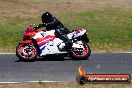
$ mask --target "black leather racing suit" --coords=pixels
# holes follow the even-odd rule
[[[42,24],[39,24],[38,28],[45,27],[46,27],[47,32],[48,31],[51,30],[55,30],[55,35],[62,40],[63,40],[63,41],[66,45],[66,47],[67,45],[69,49],[72,45],[72,42],[71,41],[66,35],[71,32],[65,27],[64,26],[57,18],[53,17],[50,19],[50,20]]]

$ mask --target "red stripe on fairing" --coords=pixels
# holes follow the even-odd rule
[[[41,38],[37,38],[36,40],[39,45],[40,46],[41,46],[47,43],[47,42],[52,41],[57,37],[49,35],[48,36]]]

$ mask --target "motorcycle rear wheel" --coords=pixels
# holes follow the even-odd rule
[[[33,45],[35,44],[22,43],[18,44],[18,46],[16,48],[16,55],[20,61],[34,61],[37,57],[37,48]]]
[[[86,42],[83,42],[84,50],[82,51],[74,51],[72,48],[71,53],[70,55],[72,59],[80,60],[81,59],[88,59],[89,55],[90,57],[91,51],[91,50],[89,46]]]

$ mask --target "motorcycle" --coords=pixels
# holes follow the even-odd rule
[[[20,59],[18,60],[25,61],[32,61],[36,60],[38,56],[41,57],[43,57],[47,55],[67,55],[71,57],[73,59],[86,59],[90,56],[91,50],[88,44],[89,40],[87,36],[87,31],[85,29],[81,29],[73,30],[71,33],[67,34],[67,36],[73,43],[72,47],[69,51],[69,49],[66,49],[65,44],[61,39],[56,36],[55,31],[56,30],[50,30],[50,31],[35,29],[34,30],[33,25],[29,25],[25,30],[24,32],[23,41],[19,43],[17,47],[16,48],[16,56]]]

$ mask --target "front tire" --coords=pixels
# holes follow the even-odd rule
[[[82,51],[74,51],[72,48],[70,56],[72,57],[72,59],[80,60],[81,59],[86,59],[90,56],[91,52],[91,50],[89,46],[86,42],[83,42],[84,50]]]
[[[19,46],[16,47],[16,55],[19,59],[21,61],[34,61],[37,57],[37,48],[33,45],[35,44],[21,43],[17,45]]]

